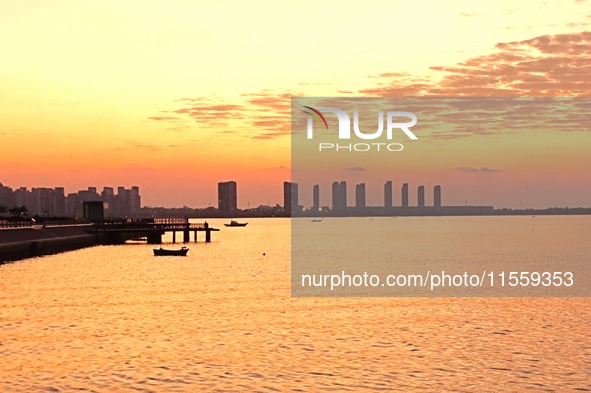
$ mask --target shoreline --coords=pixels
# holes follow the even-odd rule
[[[53,228],[28,228],[8,229],[0,231],[0,265],[29,258],[60,253],[94,246],[99,244],[97,236],[93,234],[86,233],[82,227],[55,227]]]

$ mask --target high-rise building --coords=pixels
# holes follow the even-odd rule
[[[404,183],[402,187],[401,204],[402,207],[408,207],[409,205],[409,198],[408,183]]]
[[[290,216],[298,211],[299,200],[298,199],[298,184],[285,181],[283,184],[284,192],[284,211]]]
[[[356,208],[364,208],[366,207],[365,188],[365,183],[361,183],[356,185],[356,199],[355,204],[356,202]]]
[[[393,205],[392,181],[387,181],[384,186],[384,207],[387,208],[391,208]]]
[[[12,188],[4,186],[1,182],[0,185],[0,207],[4,208],[7,210],[12,208],[15,207],[14,201],[14,197]]]
[[[313,211],[319,211],[320,209],[320,204],[319,185],[317,184],[313,186],[313,205],[312,207]]]
[[[82,201],[100,201],[101,199],[100,195],[98,194],[96,190],[97,190],[96,187],[88,187],[88,189],[86,190],[80,190],[78,193]],[[121,190],[124,187],[120,187]]]
[[[134,215],[140,212],[141,206],[141,197],[139,193],[139,187],[137,186],[132,186],[129,196],[130,200],[129,201],[129,214]]]
[[[117,186],[117,194],[115,198],[115,207],[116,215],[120,217],[124,217],[129,208],[129,192],[122,186]]]
[[[18,207],[25,206],[29,207],[32,206],[32,196],[30,191],[28,191],[26,187],[20,187],[20,188],[14,191],[15,206]]]
[[[116,210],[116,206],[114,190],[112,187],[104,187],[101,193],[101,197],[104,203],[104,213],[105,217],[115,217],[119,214]]]
[[[32,193],[33,201],[32,206],[27,206],[29,211],[29,215],[51,216],[53,212],[52,211],[52,195],[53,189],[47,188],[32,188],[31,193]]]
[[[338,204],[339,204],[338,200],[339,190],[339,183],[335,181],[335,182],[332,183],[332,210],[334,211],[338,209]]]
[[[345,180],[340,182],[334,182],[332,186],[332,207],[333,211],[342,211],[346,210],[347,205],[346,184]]]
[[[80,197],[79,193],[69,193],[66,198],[66,205],[67,215],[70,217],[79,218],[83,218],[83,208],[82,201]]]
[[[441,207],[441,187],[440,185],[436,185],[434,188],[434,207]]]
[[[230,181],[226,182],[222,182],[218,183],[218,208],[220,213],[229,214],[234,214],[237,210],[237,185],[235,181]]]
[[[417,192],[417,203],[418,207],[424,207],[425,205],[425,187],[421,185],[421,186],[418,187]]]
[[[52,204],[53,204],[52,209],[52,215],[60,217],[66,215],[66,200],[65,191],[64,187],[55,187],[53,191]]]

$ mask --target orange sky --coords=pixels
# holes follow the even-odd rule
[[[226,180],[238,181],[240,207],[282,203],[282,182],[290,178],[289,96],[400,96],[417,95],[474,96],[590,96],[591,84],[588,77],[591,65],[591,11],[586,2],[572,0],[541,6],[538,1],[453,2],[369,1],[355,8],[308,1],[200,2],[188,1],[148,2],[3,2],[0,14],[0,133],[0,182],[11,187],[64,186],[71,192],[90,186],[139,185],[146,205],[195,206],[217,205],[216,182]],[[402,170],[390,179],[371,173],[343,173],[343,176],[367,177],[368,187],[380,188],[386,180],[443,185],[446,204],[493,204],[498,207],[591,206],[589,132],[566,133],[548,133],[536,142],[516,136],[466,134],[460,138],[423,138],[427,160],[400,163]]]

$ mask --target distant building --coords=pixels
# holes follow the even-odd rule
[[[29,214],[33,215],[46,216],[44,217],[50,216],[52,208],[52,195],[53,189],[49,188],[33,188],[31,191],[33,199],[32,206],[28,206]]]
[[[421,185],[421,186],[418,187],[417,192],[417,206],[420,207],[425,207],[425,187]]]
[[[361,209],[359,208],[364,208],[366,207],[365,188],[365,183],[361,183],[356,185],[356,208]]]
[[[230,181],[226,182],[222,182],[218,183],[218,208],[220,213],[229,214],[234,214],[237,210],[237,185],[235,181]]]
[[[80,190],[78,193],[82,201],[100,201],[101,199],[100,195],[97,192],[97,191],[96,187],[88,187],[88,189],[86,190]],[[123,189],[123,186],[118,188]]]
[[[28,206],[26,207],[32,206],[32,197],[30,191],[29,191],[24,187],[19,187],[21,188],[15,190],[14,193],[14,203],[16,207],[24,206]]]
[[[384,207],[387,208],[392,208],[393,204],[393,200],[392,183],[391,181],[387,181],[384,186]]]
[[[441,187],[440,185],[436,185],[434,188],[434,207],[441,207]]]
[[[346,184],[345,180],[340,182],[334,182],[332,186],[332,207],[333,211],[342,211],[346,210],[347,204]]]
[[[312,207],[313,211],[320,211],[320,196],[319,185],[317,184],[313,186],[313,205]]]
[[[80,197],[79,193],[69,193],[66,198],[66,212],[67,216],[75,218],[83,218],[83,210],[82,201]]]
[[[408,207],[409,205],[409,198],[408,183],[404,183],[402,187],[401,198],[401,206],[404,207]]]
[[[52,204],[52,210],[51,215],[55,216],[60,217],[66,216],[66,200],[65,191],[64,187],[55,187],[53,191]]]
[[[141,208],[141,197],[139,193],[139,187],[134,186],[130,189],[126,189],[122,186],[117,187],[117,195],[113,197],[113,208],[109,207],[108,215],[110,216],[123,217],[134,216],[138,214]],[[101,194],[101,198],[104,193],[106,196],[110,196],[111,190],[105,188]]]
[[[101,197],[104,203],[104,213],[105,217],[117,217],[118,213],[116,203],[114,189],[111,187],[104,187],[101,193]]]
[[[106,217],[126,217],[139,215],[141,207],[141,198],[138,185],[128,190],[120,185],[116,196],[112,187],[105,187],[99,196],[96,187],[89,187],[85,190],[81,190],[76,193],[71,193],[66,195],[64,187],[46,188],[35,187],[29,191],[24,186],[14,191],[0,184],[0,205],[8,208],[26,206],[29,215],[47,217],[67,217],[82,218],[85,212],[83,202],[99,202],[104,203]]]
[[[298,211],[299,200],[298,199],[298,184],[285,181],[283,184],[284,196],[284,211],[290,216],[294,213]]]
[[[7,187],[0,183],[0,207],[6,208],[7,210],[11,208],[15,207],[14,195],[13,192],[12,188]]]
[[[104,218],[104,202],[100,201],[84,201],[83,204],[83,216],[85,220],[94,221],[102,221]]]
[[[66,213],[66,201],[64,187],[57,187],[55,188],[33,188],[29,194],[26,203],[29,214],[33,216],[36,215],[47,217],[64,216]]]
[[[141,197],[139,193],[139,187],[137,186],[132,186],[129,196],[130,200],[129,201],[129,208],[128,215],[137,215],[139,212],[141,208]]]
[[[101,201],[101,196],[97,192],[96,187],[88,187],[88,190],[79,190],[75,197],[69,198],[69,203],[75,203],[75,205],[71,207],[68,207],[68,211],[73,213],[75,217],[80,218],[84,218],[84,202],[97,202]],[[123,193],[124,188],[119,186],[119,193]]]

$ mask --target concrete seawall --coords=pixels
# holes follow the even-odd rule
[[[0,230],[0,264],[4,263],[38,256],[47,255],[93,246],[98,244],[97,236],[84,232],[85,226],[70,226],[66,227],[40,228],[30,228],[10,229]]]

